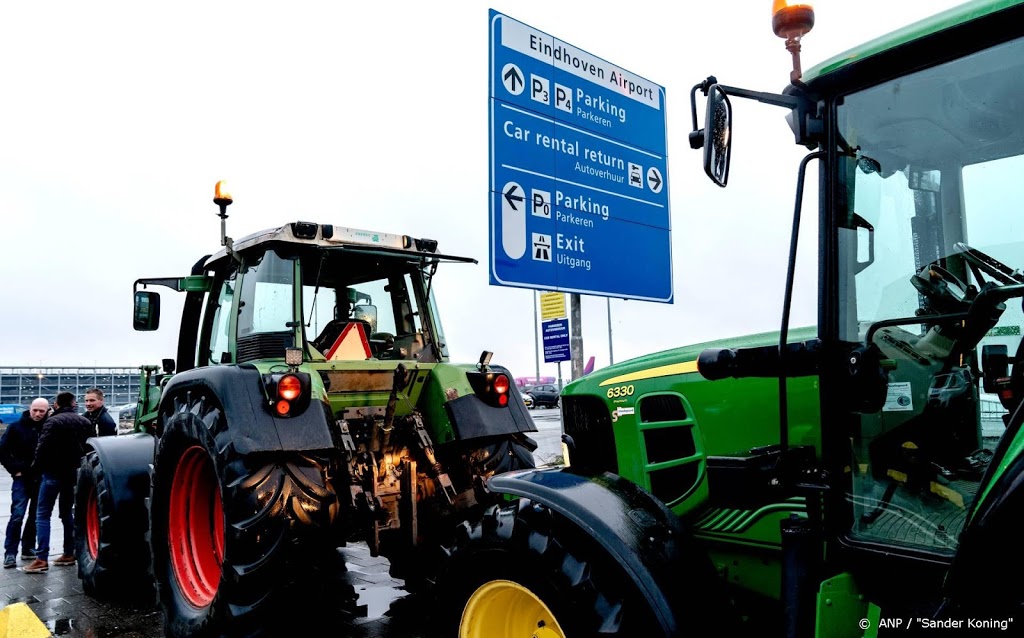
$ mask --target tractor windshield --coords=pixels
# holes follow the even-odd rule
[[[994,448],[1020,396],[1006,390],[1024,378],[1024,363],[1006,366],[1021,354],[1024,248],[1024,40],[1019,39],[843,97],[837,109],[836,127],[843,149],[836,176],[839,219],[840,338],[852,343],[870,340],[889,363],[888,395],[881,411],[862,415],[850,435],[852,446],[850,499],[855,510],[851,535],[858,540],[946,554],[952,553]]]

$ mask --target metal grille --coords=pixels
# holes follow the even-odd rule
[[[613,429],[608,409],[601,399],[591,396],[563,396],[561,400],[564,432],[572,438],[573,444],[570,448],[570,463],[577,471],[598,473],[605,471],[617,473],[618,467]]]
[[[671,421],[684,421],[687,417],[680,396],[662,394],[644,397],[639,404],[640,415],[642,423],[651,423]]]
[[[285,349],[293,345],[293,334],[289,332],[275,332],[271,333],[257,333],[238,337],[236,357],[238,363],[267,358],[283,358],[285,354]]]

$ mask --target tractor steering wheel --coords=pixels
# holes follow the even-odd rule
[[[933,262],[911,277],[911,282],[916,289],[927,298],[934,311],[944,314],[949,314],[964,311],[969,305],[967,286],[961,280],[944,268]]]
[[[980,275],[982,271],[987,274],[993,279],[1004,285],[1024,284],[1024,275],[1018,270],[1014,270],[990,256],[962,242],[956,242],[953,247],[956,254],[961,255],[972,269],[980,285],[985,283]]]

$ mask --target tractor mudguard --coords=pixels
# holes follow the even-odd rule
[[[537,431],[535,424],[527,411],[518,387],[510,382],[508,404],[502,407],[487,402],[478,394],[467,394],[445,402],[445,408],[458,440],[465,440],[502,435],[510,435]],[[501,366],[492,365],[487,369],[490,374],[503,374],[510,379],[514,378],[509,370]],[[474,371],[466,375],[478,393],[482,390],[476,384],[484,375]]]
[[[655,612],[662,631],[659,635],[674,636],[689,630],[703,617],[713,617],[722,625],[728,603],[722,583],[709,557],[698,545],[673,512],[635,484],[612,473],[584,476],[563,470],[529,470],[498,475],[489,480],[488,487],[491,491],[525,498],[545,506],[574,524],[596,541],[624,570]]]
[[[149,468],[154,459],[156,439],[151,435],[143,433],[136,434],[90,438],[87,444],[97,454],[110,495],[115,517],[121,521],[136,520],[131,516],[131,511],[141,512],[143,528],[137,531],[141,534],[145,531],[145,499],[149,496],[150,488]],[[130,534],[136,530],[122,530]]]
[[[476,395],[465,395],[449,401],[445,405],[450,420],[459,440],[533,432],[538,430],[528,415],[522,414],[525,409],[521,400],[511,401],[508,407],[496,407],[489,405]]]
[[[245,366],[213,366],[193,369],[176,375],[169,381],[162,394],[160,414],[168,414],[176,397],[192,392],[209,393],[222,408],[232,433],[232,443],[240,455],[262,452],[321,450],[335,447],[330,425],[318,401],[314,401],[300,414],[286,418],[276,417],[267,410],[260,373],[256,368]]]

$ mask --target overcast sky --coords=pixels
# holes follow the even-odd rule
[[[494,9],[666,88],[674,304],[611,300],[614,361],[689,343],[778,328],[797,164],[805,150],[794,146],[782,109],[734,99],[733,162],[728,189],[715,187],[704,175],[699,152],[689,150],[690,87],[712,73],[724,84],[780,92],[788,81],[791,59],[770,27],[770,0],[723,0],[701,3],[512,0],[481,2],[46,2],[4,2],[0,11],[0,222],[0,366],[135,366],[174,356],[179,306],[167,291],[161,331],[140,334],[131,330],[131,285],[139,277],[185,275],[196,260],[219,247],[219,221],[212,200],[215,181],[228,179],[235,199],[227,227],[233,238],[298,219],[435,238],[443,252],[476,257],[479,265],[443,265],[434,287],[453,359],[473,362],[484,348],[517,376],[534,375],[533,291],[488,285],[488,8]],[[803,42],[804,69],[851,47],[957,3],[943,0],[822,0],[816,3],[816,26]],[[594,355],[598,369],[610,362],[605,298],[583,297],[584,358]],[[794,324],[807,324],[814,319],[814,215],[807,215]],[[540,362],[540,375],[556,375],[556,365]]]

